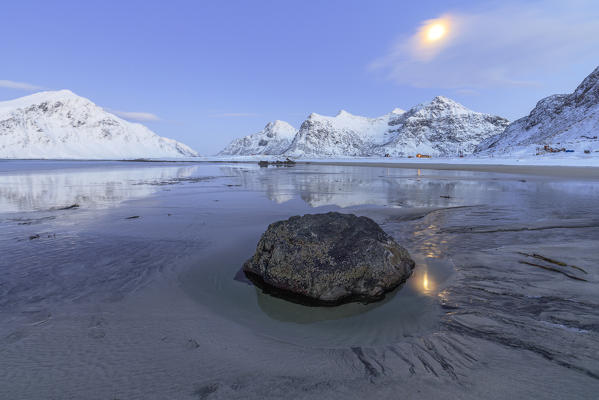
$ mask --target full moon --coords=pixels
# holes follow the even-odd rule
[[[437,23],[435,23],[428,28],[426,32],[426,36],[429,41],[435,41],[440,39],[444,36],[446,32],[446,28],[443,24]]]

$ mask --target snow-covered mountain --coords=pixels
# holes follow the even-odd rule
[[[295,128],[286,122],[278,120],[268,123],[262,131],[240,138],[234,140],[217,155],[278,155],[287,150],[297,132]]]
[[[587,151],[591,153],[599,150],[599,66],[579,85],[573,93],[553,95],[540,100],[528,116],[515,121],[507,127],[504,132],[489,139],[480,144],[477,151],[485,153],[512,154],[535,154],[546,145],[552,148],[573,150],[577,153]]]
[[[454,156],[472,153],[480,142],[503,131],[509,122],[501,117],[475,112],[445,97],[437,96],[429,103],[418,105],[405,112],[399,109],[378,118],[369,118],[352,115],[342,110],[336,117],[329,117],[313,114],[302,124],[299,131],[285,154],[292,156],[383,156],[387,154],[394,156],[413,156],[419,153],[434,156]]]
[[[187,146],[174,140],[158,136],[142,124],[126,121],[104,110],[90,101],[67,90],[37,93],[10,101],[0,102],[0,158],[106,159],[123,159],[197,156],[196,152]]]
[[[414,107],[389,122],[390,128],[388,132],[389,141],[381,145],[375,145],[369,153],[377,155],[407,156],[419,153],[434,156],[455,156],[472,153],[480,142],[504,130],[509,123],[507,119],[498,116],[475,112],[452,100],[438,95],[431,102]]]
[[[371,118],[354,115],[342,109],[334,118],[313,113],[304,121],[289,148],[284,154],[294,156],[367,156],[372,145],[376,143],[383,143],[387,142],[389,124],[392,119],[404,113],[402,109],[395,109],[390,113],[377,118]]]

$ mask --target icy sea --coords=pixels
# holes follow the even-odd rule
[[[596,399],[599,393],[599,178],[516,174],[352,166],[303,165],[261,168],[256,163],[208,163],[0,161],[0,399],[404,399]],[[369,216],[408,250],[418,265],[407,283],[378,303],[316,308],[289,303],[263,294],[238,273],[270,223],[296,215],[334,211]]]

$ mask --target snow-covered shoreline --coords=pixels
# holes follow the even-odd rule
[[[467,166],[480,165],[498,166],[502,165],[515,166],[543,166],[586,167],[599,168],[599,154],[576,156],[572,155],[550,154],[526,157],[488,157],[480,156],[435,158],[416,158],[358,157],[304,158],[289,158],[299,163],[344,164],[367,165],[375,164],[396,165],[419,165],[426,167],[441,165]],[[206,156],[191,158],[182,158],[181,161],[220,162],[256,162],[262,160],[270,161],[285,160],[286,156],[238,156],[234,157]]]
[[[543,156],[524,158],[475,157],[453,158],[433,158],[429,159],[407,158],[337,158],[322,158],[304,159],[300,158],[293,160],[299,164],[311,164],[356,167],[374,167],[443,170],[487,172],[497,173],[539,175],[571,179],[599,179],[599,156],[591,157],[556,157],[556,155],[551,155],[547,157]],[[218,157],[200,157],[195,161],[229,163],[255,163],[259,160],[277,160],[286,159],[279,156],[247,156],[245,157],[226,158]]]
[[[391,166],[396,165],[402,165],[419,166],[431,168],[438,165],[469,166],[476,165],[481,166],[485,165],[492,166],[551,166],[599,168],[599,154],[572,155],[552,154],[524,157],[498,157],[480,156],[458,157],[420,158],[358,157],[325,157],[315,158],[289,157],[292,160],[298,163],[307,163],[357,165],[366,165],[383,164]],[[14,160],[49,161],[113,161],[136,162],[207,162],[230,163],[256,163],[262,160],[269,161],[286,160],[288,157],[279,155],[254,155],[250,156],[209,156],[187,157],[142,158],[134,159],[76,159],[36,158],[24,159],[0,158],[0,162]]]

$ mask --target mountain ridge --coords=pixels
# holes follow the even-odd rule
[[[160,137],[142,124],[127,121],[101,108],[88,99],[77,95],[68,89],[54,91],[44,91],[11,100],[0,102],[0,158],[107,159],[117,159],[187,157],[198,156],[196,152],[188,146],[172,139]]]
[[[273,153],[257,152],[255,143],[260,133],[235,140],[218,155],[246,155],[259,154],[282,155],[295,157],[332,156],[414,156],[419,153],[435,156],[455,156],[472,153],[481,141],[502,131],[508,124],[507,119],[473,111],[450,99],[442,96],[437,96],[429,102],[417,105],[406,111],[397,108],[386,114],[374,118],[356,115],[342,109],[334,116],[327,116],[312,112],[304,121],[285,150],[282,144]],[[235,151],[231,151],[230,146],[235,142]]]
[[[539,100],[535,106],[528,115],[513,122],[503,132],[484,141],[477,147],[476,152],[486,154],[533,154],[545,152],[545,146],[552,150],[572,150],[576,152],[594,152],[599,151],[599,141],[597,137],[599,133],[599,66],[583,80],[571,94],[555,94]]]

